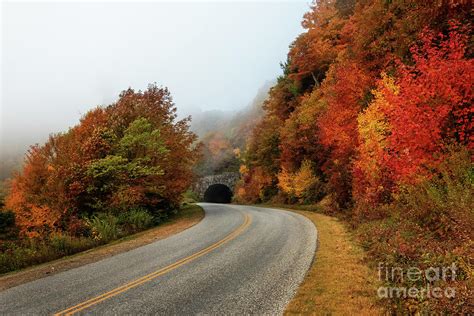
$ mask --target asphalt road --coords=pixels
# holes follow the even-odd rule
[[[97,262],[28,283],[0,292],[0,314],[164,314],[281,314],[296,291],[312,261],[316,245],[316,229],[310,221],[301,215],[284,211],[245,206],[202,203],[206,216],[200,223],[176,235]]]

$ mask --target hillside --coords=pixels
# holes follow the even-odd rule
[[[283,73],[270,91],[264,106],[265,113],[247,140],[245,152],[241,153],[241,180],[235,191],[235,200],[241,203],[255,203],[303,205],[316,204],[316,208],[345,220],[352,228],[368,254],[368,260],[384,284],[378,295],[388,312],[398,314],[470,314],[474,309],[472,287],[474,178],[472,159],[474,146],[473,122],[474,74],[472,19],[472,4],[468,1],[339,1],[321,0],[314,3],[301,22],[306,31],[295,39],[290,47]],[[447,271],[449,266],[450,275],[427,276],[430,269]],[[409,270],[426,271],[426,276],[411,278],[407,274]],[[393,295],[393,288],[402,291]],[[430,288],[436,288],[437,293],[432,294]]]
[[[239,153],[245,149],[246,141],[250,135],[254,127],[264,114],[263,107],[264,102],[267,98],[269,89],[273,83],[268,82],[258,90],[257,94],[251,103],[241,110],[234,113],[228,113],[218,110],[201,112],[197,115],[192,116],[192,121],[190,129],[198,135],[202,145],[202,157],[195,169],[196,174],[200,176],[202,175],[217,174],[222,172],[231,171],[237,172],[240,166]]]

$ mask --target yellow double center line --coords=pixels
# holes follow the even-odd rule
[[[234,231],[221,240],[202,250],[178,261],[170,265],[148,274],[140,278],[123,285],[103,294],[68,308],[55,314],[55,316],[64,315],[71,315],[90,307],[112,297],[113,297],[133,288],[152,280],[173,270],[202,256],[221,246],[225,243],[235,238],[243,232],[251,223],[251,218],[246,213],[244,216],[244,222]]]

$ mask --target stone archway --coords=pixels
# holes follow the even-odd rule
[[[192,191],[195,192],[200,200],[204,200],[204,196],[207,189],[213,185],[220,184],[225,186],[229,188],[229,190],[233,193],[236,184],[240,177],[239,173],[235,172],[226,172],[221,174],[215,175],[211,175],[199,178],[192,187]]]
[[[224,184],[219,184],[221,183],[217,184],[213,184],[208,187],[204,193],[204,194],[203,198],[204,202],[219,203],[230,203],[232,199],[233,193],[231,189],[227,186]]]

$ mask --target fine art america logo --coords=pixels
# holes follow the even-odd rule
[[[417,267],[411,267],[407,268],[388,266],[379,261],[378,270],[379,280],[394,284],[418,284],[411,286],[402,286],[398,287],[390,286],[382,286],[378,288],[377,293],[380,298],[440,298],[444,297],[449,298],[454,298],[456,293],[454,288],[450,287],[443,287],[433,286],[440,281],[455,281],[457,268],[455,262],[451,266],[439,267],[430,267],[426,269],[421,269]],[[424,284],[421,286],[417,285]]]

